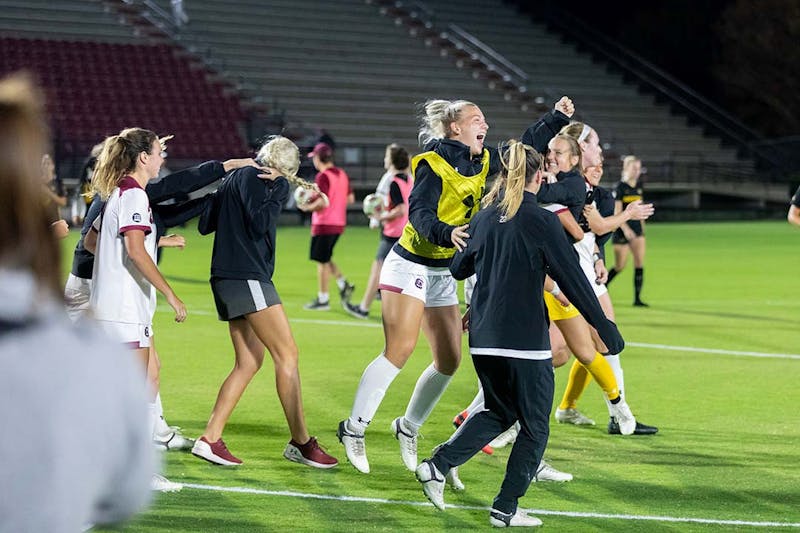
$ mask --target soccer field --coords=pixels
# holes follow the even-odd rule
[[[591,384],[580,403],[581,410],[599,422],[594,428],[552,424],[546,457],[553,466],[575,475],[572,483],[534,483],[519,505],[539,516],[550,531],[654,531],[791,530],[800,528],[800,393],[796,381],[800,370],[800,285],[797,274],[800,232],[780,222],[649,225],[644,295],[651,308],[632,308],[632,261],[610,286],[619,325],[628,345],[622,357],[628,402],[640,421],[660,427],[656,436],[610,436],[605,433],[606,409],[598,386]],[[284,460],[281,453],[290,436],[275,392],[271,363],[267,360],[232,415],[224,436],[231,451],[245,461],[239,468],[216,467],[182,451],[164,453],[167,478],[187,484],[181,493],[156,494],[151,508],[126,527],[126,531],[424,531],[489,529],[487,511],[502,479],[510,447],[476,457],[460,469],[466,492],[446,491],[447,512],[440,512],[427,502],[413,473],[404,469],[388,424],[403,412],[420,371],[431,362],[428,344],[422,336],[415,354],[393,384],[367,433],[366,446],[373,473],[363,476],[348,464],[334,433],[339,420],[347,417],[362,370],[381,351],[380,302],[374,302],[368,322],[352,318],[336,305],[327,313],[301,309],[316,293],[315,265],[308,260],[309,229],[285,226],[279,229],[275,280],[299,346],[306,417],[310,431],[341,462],[337,468],[323,472]],[[160,267],[189,310],[185,324],[173,323],[171,310],[161,298],[154,326],[162,366],[161,389],[167,420],[193,438],[202,433],[219,386],[234,361],[226,325],[217,320],[208,283],[211,237],[200,237],[192,227],[179,231],[188,238],[185,251],[166,250]],[[475,396],[477,379],[468,356],[422,431],[420,459],[452,433],[451,419]],[[361,295],[377,243],[377,234],[362,226],[348,229],[337,247],[335,259]],[[568,365],[556,371],[556,405],[566,384]],[[65,241],[65,271],[78,234]]]

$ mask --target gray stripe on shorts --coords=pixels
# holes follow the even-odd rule
[[[264,309],[268,307],[265,298],[260,282],[257,280],[247,280],[247,281],[255,307],[256,311]]]

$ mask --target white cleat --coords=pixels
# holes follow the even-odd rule
[[[504,527],[536,527],[542,525],[542,521],[534,516],[525,513],[518,509],[517,512],[511,515],[492,509],[490,512],[490,516],[489,521],[492,526],[501,528]]]
[[[164,432],[156,432],[153,436],[153,441],[156,446],[168,450],[191,450],[194,445],[194,440],[186,437],[182,434],[179,427],[175,426],[168,426]]]
[[[445,479],[442,474],[430,460],[425,460],[416,467],[415,472],[417,480],[423,485],[423,492],[432,504],[438,509],[444,511],[445,507],[443,496],[445,484]]]
[[[503,448],[504,447],[515,442],[519,432],[519,422],[514,422],[516,423],[507,430],[499,435],[493,440],[489,444],[489,446],[495,449]]]
[[[540,481],[563,482],[567,482],[573,480],[573,475],[569,473],[559,471],[550,465],[543,459],[542,459],[538,466],[536,473],[534,476],[534,481],[540,482]]]
[[[464,491],[465,487],[464,483],[460,480],[458,472],[459,467],[452,467],[445,476],[446,484],[450,486],[453,490],[458,491]]]
[[[558,423],[566,423],[576,425],[588,425],[595,426],[595,421],[582,414],[578,409],[574,408],[562,409],[558,408],[555,414],[555,418]]]
[[[391,430],[395,437],[399,441],[400,447],[401,457],[404,464],[409,471],[413,472],[417,470],[417,435],[413,435],[407,432],[402,425],[402,417],[397,417],[391,424]]]
[[[337,431],[337,437],[344,447],[348,461],[359,471],[366,474],[370,473],[370,468],[366,454],[364,434],[359,435],[348,430],[347,420],[343,420],[339,424]]]
[[[168,479],[163,476],[159,474],[153,474],[151,481],[151,490],[155,491],[166,492],[177,492],[182,491],[183,485],[179,483],[169,481]]]
[[[611,404],[611,408],[614,413],[614,417],[618,423],[620,432],[623,435],[629,435],[633,434],[636,428],[636,420],[625,400],[621,398],[617,404]]]

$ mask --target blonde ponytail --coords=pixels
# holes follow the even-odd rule
[[[262,165],[277,170],[279,174],[286,178],[289,183],[302,188],[312,190],[319,192],[319,188],[315,183],[311,183],[297,176],[300,163],[299,149],[293,142],[286,137],[275,135],[268,138],[266,143],[261,147],[255,159]]]
[[[150,153],[153,142],[159,140],[154,132],[140,128],[128,128],[115,135],[109,137],[104,141],[91,181],[93,189],[99,194],[103,200],[107,200],[111,193],[118,184],[119,180],[136,169],[136,163],[141,152]]]
[[[485,196],[482,202],[483,207],[493,204],[497,204],[505,219],[509,220],[515,216],[518,211],[523,199],[525,187],[533,180],[537,171],[541,170],[542,156],[531,147],[511,138],[500,150],[500,157],[503,168],[496,179],[491,189]]]
[[[446,138],[452,136],[452,132],[450,129],[450,123],[457,122],[464,107],[476,105],[474,103],[464,100],[448,101],[450,100],[428,100],[422,107],[422,112],[420,116],[420,120],[421,124],[418,136],[420,144],[424,145],[433,140]]]

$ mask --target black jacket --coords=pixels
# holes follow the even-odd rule
[[[545,274],[549,274],[588,322],[596,328],[603,341],[612,353],[619,353],[625,346],[615,324],[607,319],[591,287],[579,265],[573,248],[567,239],[557,216],[538,206],[536,195],[526,192],[519,210],[511,220],[502,221],[497,206],[491,206],[479,212],[471,222],[471,237],[464,251],[456,253],[450,265],[451,272],[456,279],[465,279],[474,273],[478,275],[470,306],[469,347],[505,350],[550,350],[548,319],[543,299],[543,286]]]
[[[442,180],[430,167],[426,162],[422,161],[416,168],[414,185],[409,198],[409,221],[416,231],[432,243],[440,246],[453,247],[450,237],[454,227],[439,220],[437,216],[438,202],[442,192]],[[423,151],[434,151],[461,174],[467,176],[479,174],[482,169],[482,154],[472,157],[469,147],[458,141],[447,139],[438,139],[425,144]],[[544,115],[524,132],[521,139],[523,143],[530,145],[540,152],[546,152],[548,143],[570,119],[559,111],[551,111]],[[493,147],[486,146],[490,157],[488,178],[496,174],[501,166],[498,150]],[[441,266],[434,260],[418,257],[403,249],[397,244],[394,249],[397,253],[412,261],[433,266]]]
[[[203,198],[189,201],[182,204],[159,206],[159,203],[196,191],[222,178],[225,173],[222,163],[218,161],[208,161],[199,165],[175,172],[156,182],[149,182],[145,188],[153,213],[157,234],[156,243],[165,233],[167,228],[179,225],[200,214],[207,199]],[[87,211],[81,231],[81,236],[75,248],[71,272],[76,277],[84,279],[92,279],[94,256],[84,248],[84,237],[91,228],[94,221],[102,212],[105,204],[99,194],[95,196]]]
[[[260,170],[254,167],[245,167],[230,171],[215,194],[212,227],[216,232],[214,240],[211,265],[211,277],[229,279],[254,280],[270,282],[274,271],[275,259],[276,225],[282,206],[286,203],[289,193],[289,182],[281,176],[273,181],[259,178]]]

